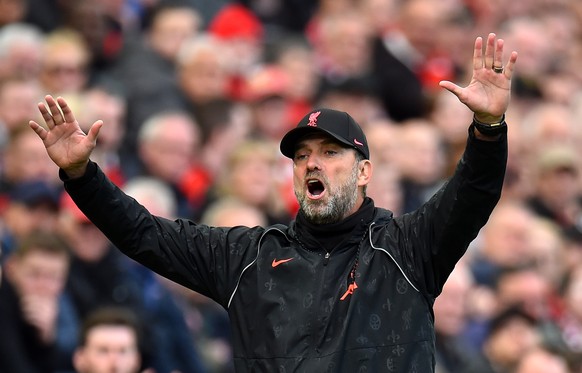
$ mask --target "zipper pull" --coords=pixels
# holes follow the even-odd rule
[[[328,264],[330,256],[331,255],[330,252],[326,252],[325,257],[324,255],[324,260],[323,265],[326,266]]]

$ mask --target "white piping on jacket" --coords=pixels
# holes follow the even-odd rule
[[[262,240],[269,231],[275,230],[281,232],[287,239],[287,235],[280,229],[273,227],[269,227],[271,228],[266,229],[261,236],[259,240],[257,250],[257,254],[254,260],[246,266],[244,268],[241,272],[237,281],[237,283],[230,297],[227,305],[227,309],[229,308],[232,301],[238,289],[241,280],[243,275],[248,268],[255,264],[258,258],[261,246]]]
[[[281,230],[277,228],[271,227],[264,232],[258,242],[257,254],[256,258],[243,269],[240,274],[235,287],[228,301],[227,308],[229,308],[232,301],[238,289],[242,277],[246,270],[256,263],[259,255],[262,240],[268,232],[273,230],[281,232],[285,237],[287,237],[286,233]],[[395,259],[388,251],[383,248],[378,247],[374,246],[372,239],[372,229],[375,224],[376,223],[372,222],[368,230],[369,234],[369,238],[370,244],[373,249],[381,251],[385,253],[394,262],[401,273],[414,290],[420,292],[419,290],[412,282],[405,273],[399,263]]]
[[[383,252],[390,257],[406,280],[412,287],[412,288],[418,292],[420,292],[419,290],[412,282],[405,273],[401,266],[400,265],[395,259],[386,249],[379,247],[375,247],[372,240],[372,229],[376,222],[372,222],[369,228],[369,238],[370,244],[373,249],[378,250]]]

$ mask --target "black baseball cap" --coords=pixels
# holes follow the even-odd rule
[[[369,150],[367,140],[361,128],[351,116],[346,112],[324,108],[320,108],[312,111],[303,117],[296,127],[288,132],[281,141],[280,146],[281,153],[290,159],[294,158],[297,143],[308,134],[316,132],[322,132],[331,136],[344,145],[354,148],[363,155],[365,159],[369,159]]]

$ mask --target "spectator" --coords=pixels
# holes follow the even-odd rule
[[[0,372],[52,373],[71,370],[71,359],[76,340],[76,333],[78,325],[78,319],[74,308],[66,296],[65,287],[69,264],[69,252],[65,243],[54,233],[33,232],[20,240],[18,248],[7,260],[5,274],[0,291],[0,326],[2,333],[0,340]]]
[[[290,77],[280,68],[274,65],[259,68],[254,72],[249,74],[244,84],[243,96],[248,104],[252,114],[252,121],[253,125],[252,136],[269,141],[275,141],[285,134],[292,126],[289,121],[289,116],[290,102],[286,96],[286,92],[287,86],[292,85]]]
[[[429,199],[443,184],[445,180],[445,151],[443,141],[440,133],[432,123],[425,120],[416,119],[403,122],[399,134],[398,150],[396,154],[396,165],[401,175],[403,195],[403,212],[409,212],[414,210]]]
[[[148,13],[144,30],[136,35],[128,35],[120,55],[104,75],[105,79],[109,77],[120,83],[121,88],[127,101],[126,132],[123,143],[124,157],[134,156],[136,151],[139,128],[149,117],[162,111],[180,109],[183,105],[181,93],[176,79],[178,56],[184,43],[197,35],[201,27],[200,16],[195,9],[185,4],[177,4],[161,2]]]
[[[12,23],[3,26],[0,30],[0,79],[12,78],[31,79],[35,79],[39,74],[42,58],[42,46],[44,43],[44,34],[35,25],[24,23]]]
[[[166,183],[154,177],[143,176],[139,176],[133,178],[124,185],[124,191],[152,211],[157,215],[163,216],[170,219],[173,219],[177,217],[177,205],[173,191]]]
[[[2,189],[7,190],[17,183],[33,181],[43,181],[58,188],[58,175],[54,175],[57,169],[46,154],[41,153],[38,144],[28,131],[22,131],[22,127],[19,131],[15,132],[4,150],[2,162]]]
[[[262,226],[268,222],[268,218],[264,211],[257,207],[235,198],[223,197],[209,205],[201,219],[204,222],[213,222],[213,225],[225,227],[232,227],[241,225],[249,227]]]
[[[90,74],[91,80],[105,69],[117,59],[123,44],[122,14],[124,9],[123,2],[114,1],[96,2],[89,0],[77,0],[75,1],[62,2],[60,12],[62,16],[60,26],[75,31],[84,41],[91,55],[90,68],[87,69]]]
[[[523,116],[522,123],[528,123],[527,131],[523,131],[523,151],[528,156],[532,156],[546,147],[565,144],[576,148],[581,138],[581,132],[578,128],[576,119],[571,108],[563,104],[559,104],[546,102],[542,102]]]
[[[197,121],[200,125],[202,135],[200,152],[198,157],[203,167],[199,174],[190,174],[185,183],[190,186],[186,189],[191,190],[190,199],[197,206],[202,206],[205,202],[206,195],[209,187],[219,176],[222,171],[233,148],[249,137],[252,130],[252,114],[248,105],[227,100],[213,100],[200,108],[197,117]]]
[[[507,269],[499,276],[496,292],[498,303],[497,308],[499,312],[512,307],[518,307],[535,320],[537,331],[540,337],[540,341],[545,345],[561,351],[566,351],[567,347],[561,335],[557,322],[557,311],[560,302],[556,302],[555,293],[551,286],[550,280],[546,278],[533,266],[526,266],[517,268]]]
[[[531,249],[534,258],[536,270],[547,280],[554,291],[558,291],[561,287],[568,272],[567,261],[567,246],[566,233],[557,225],[548,219],[541,218],[535,219],[534,226],[532,230]]]
[[[126,180],[126,176],[121,164],[122,141],[126,132],[126,118],[127,108],[125,98],[113,88],[104,84],[93,86],[83,92],[80,102],[81,109],[81,117],[90,122],[100,119],[107,120],[108,125],[104,130],[101,135],[99,143],[95,150],[94,158],[104,165],[104,169],[107,175],[122,186]]]
[[[184,96],[187,107],[196,117],[205,105],[213,101],[220,100],[229,99],[229,87],[230,81],[228,67],[225,52],[225,47],[219,39],[209,34],[202,34],[185,42],[178,55],[178,68],[177,75],[179,87]]]
[[[85,216],[73,203],[66,194],[61,200],[61,215],[60,228],[71,249],[71,263],[67,285],[67,290],[70,294],[79,312],[80,317],[84,318],[94,309],[100,306],[124,306],[139,309],[143,308],[142,299],[143,290],[138,283],[136,274],[130,271],[128,261],[117,252],[109,241]]]
[[[338,82],[323,82],[316,98],[315,106],[320,107],[329,107],[339,110],[351,112],[354,118],[364,125],[370,121],[379,120],[387,118],[386,113],[377,97],[373,82],[366,78],[359,77],[355,78],[352,77]]]
[[[528,201],[530,208],[539,216],[550,220],[563,229],[573,228],[582,226],[582,194],[580,188],[580,166],[578,154],[576,150],[564,144],[560,145],[556,144],[539,150],[535,156],[532,179],[532,194]]]
[[[334,85],[349,79],[369,79],[372,66],[372,31],[370,25],[364,20],[363,15],[351,6],[347,8],[352,8],[350,12],[332,12],[325,14],[318,20],[319,26],[318,40],[313,45],[319,71],[324,81]]]
[[[521,358],[529,351],[534,348],[540,346],[541,340],[536,328],[536,322],[532,317],[522,311],[518,308],[510,308],[502,311],[493,318],[490,323],[486,339],[481,352],[480,356],[472,360],[468,368],[463,372],[468,373],[499,373],[510,372],[517,367]]]
[[[270,142],[262,140],[251,140],[242,143],[232,150],[229,158],[224,166],[223,173],[215,186],[216,198],[234,198],[244,203],[257,208],[264,212],[269,224],[282,223],[289,223],[291,215],[281,197],[285,188],[278,178],[278,169],[280,165],[275,145]]]
[[[394,25],[398,13],[397,10],[397,0],[365,0],[357,2],[360,9],[372,27],[373,33],[377,36],[383,35],[391,30]]]
[[[387,32],[376,39],[374,44],[373,71],[378,85],[379,93],[385,111],[397,122],[413,118],[420,118],[429,113],[432,106],[433,95],[436,91],[438,81],[442,79],[455,79],[455,68],[439,36],[445,29],[447,9],[441,1],[425,0],[413,0],[401,3],[397,11],[397,17],[392,28]]]
[[[294,37],[289,37],[279,41],[274,48],[274,64],[284,72],[288,79],[292,78],[292,84],[285,84],[283,96],[288,100],[287,123],[297,123],[301,118],[304,113],[308,111],[313,106],[321,78],[317,69],[315,54],[312,48],[304,38]]]
[[[132,261],[128,263],[131,271],[139,275],[141,287],[145,296],[143,302],[148,314],[149,330],[155,339],[161,342],[154,345],[155,361],[154,365],[156,372],[172,372],[176,371],[184,372],[201,373],[206,370],[205,363],[200,355],[198,340],[190,335],[183,310],[179,306],[179,300],[172,288],[178,285],[170,286],[170,282]],[[124,187],[124,191],[149,209],[160,215],[172,219],[176,217],[176,203],[174,194],[168,185],[157,179],[148,177],[136,177],[128,182]]]
[[[498,275],[505,269],[517,267],[534,261],[534,257],[530,247],[531,231],[536,216],[524,205],[518,202],[512,201],[505,203],[500,203],[493,212],[488,222],[482,230],[471,259],[471,267],[477,284],[486,286],[491,289],[496,285]]]
[[[110,242],[82,213],[66,195],[63,201],[63,228],[70,243],[72,254],[71,268],[67,287],[81,318],[86,318],[95,308],[112,306],[129,308],[137,314],[144,326],[146,334],[153,336],[144,341],[143,363],[158,373],[169,373],[174,370],[182,370],[194,373],[201,371],[194,346],[187,340],[181,342],[180,326],[184,324],[183,317],[172,298],[159,283],[150,271],[120,255]]]
[[[189,190],[187,181],[193,176],[205,175],[204,166],[197,161],[201,138],[200,128],[191,116],[183,112],[162,112],[148,119],[142,126],[138,135],[138,146],[139,164],[137,170],[129,172],[130,175],[150,176],[157,178],[171,186],[178,204],[177,216],[192,217],[196,215],[198,206],[193,203],[199,190]]]
[[[89,66],[93,57],[89,48],[82,36],[75,31],[68,29],[61,29],[50,32],[46,37],[42,51],[42,63],[39,78],[43,92],[50,92],[56,95],[69,95],[73,98],[86,88],[90,78],[90,73]]]
[[[41,181],[31,181],[14,184],[11,189],[6,195],[6,202],[2,212],[2,233],[0,236],[0,241],[6,257],[12,253],[16,248],[20,240],[36,231],[40,231],[50,233],[56,232],[58,228],[59,212],[60,208],[59,201],[62,190]]]
[[[449,373],[464,372],[475,351],[468,351],[467,347],[463,339],[463,331],[466,325],[468,313],[468,295],[472,289],[473,283],[472,274],[466,263],[459,262],[449,277],[440,295],[435,302],[434,309],[435,316],[436,350],[437,371],[440,373]]]
[[[233,2],[223,6],[210,21],[207,28],[208,34],[218,39],[222,45],[221,52],[224,58],[227,80],[227,97],[233,100],[240,100],[243,96],[244,82],[251,73],[263,63],[265,46],[264,39],[264,28],[258,17],[249,9],[243,5]]]
[[[433,108],[428,116],[428,120],[436,127],[442,139],[445,153],[445,168],[444,175],[452,175],[456,166],[456,159],[462,154],[466,133],[466,129],[464,125],[471,117],[471,112],[467,108],[445,92],[435,95]],[[510,155],[514,146],[512,142],[512,147],[509,149]]]
[[[31,112],[36,111],[37,104],[42,95],[37,81],[31,79],[15,78],[8,78],[0,83],[0,148],[3,148],[10,141],[10,137],[23,128]]]
[[[396,126],[392,121],[385,119],[372,121],[367,123],[366,127],[366,131],[372,159],[375,164],[375,176],[368,185],[368,194],[374,200],[377,205],[387,208],[393,212],[395,216],[403,214],[403,192],[400,171],[397,166],[397,160],[400,138],[400,126]]]
[[[141,342],[144,337],[138,318],[131,310],[122,308],[99,308],[89,314],[84,320],[81,331],[78,346],[75,351],[73,359],[75,368],[78,373],[105,373],[109,372],[124,373],[137,373],[141,371]]]
[[[527,13],[512,16],[503,26],[503,30],[506,40],[506,44],[512,48],[517,48],[522,52],[524,59],[519,61],[524,64],[520,66],[520,71],[516,73],[516,83],[513,88],[514,100],[516,103],[516,108],[526,111],[534,107],[536,102],[542,97],[542,89],[541,87],[544,83],[540,77],[545,75],[551,71],[554,58],[551,58],[552,53],[541,53],[542,50],[551,51],[553,42],[549,34],[544,32],[544,23],[537,17]]]

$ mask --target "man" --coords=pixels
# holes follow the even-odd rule
[[[81,209],[123,252],[166,277],[213,299],[228,310],[233,332],[234,363],[237,372],[325,372],[400,371],[434,372],[434,324],[432,305],[453,267],[484,224],[500,196],[507,155],[506,126],[503,118],[509,102],[511,77],[517,57],[514,51],[502,69],[503,41],[490,33],[485,44],[481,37],[475,40],[472,81],[465,89],[445,80],[439,84],[454,94],[474,112],[466,151],[454,176],[434,197],[416,212],[394,218],[390,212],[376,207],[364,194],[373,172],[367,142],[361,129],[347,113],[326,109],[317,110],[307,114],[283,139],[280,146],[282,153],[293,160],[293,181],[301,212],[290,226],[216,228],[181,219],[173,221],[153,216],[134,200],[125,196],[89,158],[103,122],[97,120],[85,136],[64,99],[48,96],[39,106],[47,127],[31,121],[30,126],[40,137],[53,161],[60,167],[66,190]]]
[[[64,288],[69,270],[69,257],[68,248],[60,236],[50,232],[33,231],[19,238],[17,249],[7,257],[5,275],[0,288],[0,327],[2,334],[0,341],[0,372],[28,372],[33,373],[67,371],[72,368],[70,360],[76,342],[73,336],[77,331],[77,319],[75,309],[68,299]]]
[[[75,351],[73,361],[76,371],[80,373],[104,373],[108,372],[129,373],[136,373],[140,370],[141,358],[139,347],[140,329],[137,317],[128,309],[120,308],[102,308],[91,313],[84,321],[81,331],[79,345]]]

